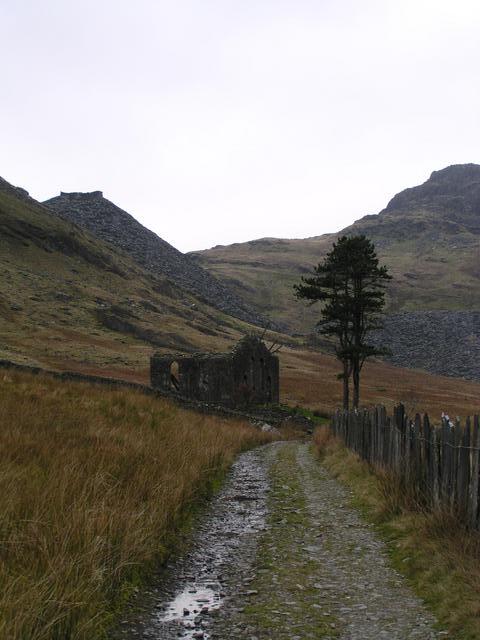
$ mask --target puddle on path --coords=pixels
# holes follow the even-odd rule
[[[111,640],[139,639],[164,640],[199,638],[206,640],[211,637],[210,631],[214,624],[214,618],[211,614],[220,609],[224,600],[235,598],[233,583],[238,592],[239,585],[248,583],[248,574],[254,560],[258,535],[266,526],[268,484],[267,467],[265,460],[267,446],[240,455],[231,470],[222,489],[212,500],[193,532],[193,541],[189,551],[168,566],[166,576],[146,593],[141,593],[132,604],[132,613],[121,622],[118,629],[111,635]]]
[[[176,620],[190,621],[195,618],[198,614],[205,614],[217,609],[221,606],[221,597],[219,587],[215,590],[210,588],[202,588],[195,584],[189,585],[179,594],[175,598],[168,606],[163,618],[165,622]]]

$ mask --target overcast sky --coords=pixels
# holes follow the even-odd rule
[[[103,190],[104,195],[183,251],[263,237],[306,237],[338,230],[367,213],[377,213],[398,190],[424,182],[432,171],[450,164],[480,161],[480,3],[476,0],[134,0],[0,0],[0,51],[2,63],[0,90],[0,175],[42,200],[64,191]]]

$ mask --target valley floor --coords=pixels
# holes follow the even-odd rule
[[[114,638],[189,638],[301,640],[311,638],[362,640],[384,638],[403,640],[416,638],[424,640],[445,637],[433,617],[409,588],[405,580],[390,564],[384,544],[351,504],[351,495],[316,459],[306,443],[278,442],[239,456],[222,491],[216,496],[200,526],[194,546],[171,567],[169,582],[139,596]]]

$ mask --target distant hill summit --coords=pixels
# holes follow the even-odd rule
[[[126,252],[142,267],[158,275],[165,275],[178,285],[223,312],[250,323],[263,326],[267,323],[265,318],[251,307],[211,274],[177,249],[138,222],[134,217],[104,197],[100,190],[87,193],[77,192],[61,194],[42,203],[62,218],[83,227],[100,239]]]
[[[421,208],[436,213],[442,213],[451,220],[456,219],[463,224],[471,227],[473,231],[480,233],[480,165],[474,164],[464,164],[460,165],[452,165],[441,170],[433,172],[428,180],[421,185],[403,190],[392,198],[383,212],[410,211]]]
[[[406,189],[395,195],[379,214],[365,216],[346,229],[345,233],[364,232],[383,245],[388,236],[391,242],[400,240],[405,235],[413,232],[423,236],[423,241],[440,241],[457,234],[460,242],[469,244],[465,234],[480,235],[480,165],[470,164],[462,165],[453,165],[432,173],[429,179],[421,185]]]

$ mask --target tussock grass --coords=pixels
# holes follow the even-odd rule
[[[442,624],[459,640],[477,640],[480,636],[480,536],[477,532],[467,531],[450,513],[425,511],[415,500],[413,496],[403,492],[390,474],[374,471],[369,465],[332,436],[328,427],[321,426],[314,433],[314,445],[325,466],[344,484],[352,490],[354,503],[377,528],[387,542],[392,562],[396,569],[406,575],[417,594],[424,600]]]
[[[180,409],[166,401],[128,390],[112,390],[79,383],[62,383],[46,376],[1,372],[0,377],[0,638],[11,640],[91,639],[102,637],[115,613],[148,571],[166,558],[175,541],[175,533],[186,521],[193,505],[198,504],[240,450],[271,440],[271,436],[257,431],[246,423],[197,414]]]

